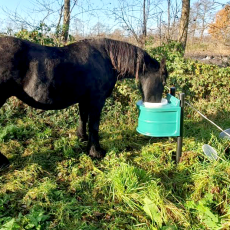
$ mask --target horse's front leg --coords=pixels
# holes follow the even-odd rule
[[[86,132],[86,125],[88,121],[89,111],[88,104],[83,102],[80,102],[79,105],[80,118],[79,119],[79,126],[77,130],[77,135],[81,141],[86,141],[88,140],[88,136]]]
[[[101,101],[99,100],[94,103],[89,103],[91,104],[90,108],[89,117],[89,133],[88,148],[88,152],[91,157],[94,158],[100,159],[104,157],[106,152],[105,151],[105,150],[100,147],[99,140],[99,134],[98,136],[99,129],[100,117],[102,109],[104,105],[104,101]]]
[[[10,163],[8,159],[0,152],[0,169],[6,167],[10,165]],[[0,109],[5,102],[7,98],[6,99],[3,95],[2,98],[0,95]]]
[[[9,166],[10,164],[9,160],[1,153],[0,154],[0,171],[2,167],[3,168]]]

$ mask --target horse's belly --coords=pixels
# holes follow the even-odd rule
[[[35,108],[47,110],[59,109],[63,109],[78,102],[79,102],[82,97],[82,95],[75,92],[71,89],[55,89],[55,88],[48,85],[41,84],[34,84],[30,83],[23,87],[23,90],[18,91],[18,92],[15,96],[30,106]]]
[[[67,107],[79,102],[79,100],[80,99],[76,98],[73,100],[56,100],[58,99],[53,100],[51,99],[37,100],[34,98],[28,95],[27,93],[23,92],[16,95],[15,96],[28,105],[34,108],[46,110],[56,110],[63,109],[67,108]]]
[[[23,90],[25,95],[24,97],[25,103],[30,104],[28,103],[33,102],[31,106],[38,107],[54,107],[58,109],[66,108],[67,107],[78,102],[84,94],[82,90],[78,91],[71,87],[60,86],[58,87],[54,85],[46,83],[46,84],[40,81],[37,80],[37,78],[34,82],[32,78],[28,83],[23,86]]]

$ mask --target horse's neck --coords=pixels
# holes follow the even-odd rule
[[[114,68],[118,72],[118,76],[120,79],[123,78],[138,78],[138,74],[141,68],[140,66],[141,62],[140,61],[140,57],[139,53],[143,53],[143,51],[137,47],[127,43],[111,40],[106,40],[106,49],[109,57]]]

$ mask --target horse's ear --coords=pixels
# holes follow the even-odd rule
[[[166,83],[166,80],[168,76],[168,73],[166,67],[166,59],[167,58],[163,57],[160,64],[160,75],[162,79],[163,85],[167,84]]]
[[[166,59],[167,58],[163,57],[160,64],[160,68],[161,74],[166,74],[163,72],[166,72]]]

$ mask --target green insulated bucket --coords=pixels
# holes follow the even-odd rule
[[[168,93],[167,98],[168,103],[163,105],[159,107],[152,108],[146,107],[145,106],[142,101],[137,101],[137,106],[139,110],[139,114],[137,131],[142,134],[147,136],[158,137],[165,137],[180,136],[180,127],[181,113],[180,100],[173,96],[169,94]]]

